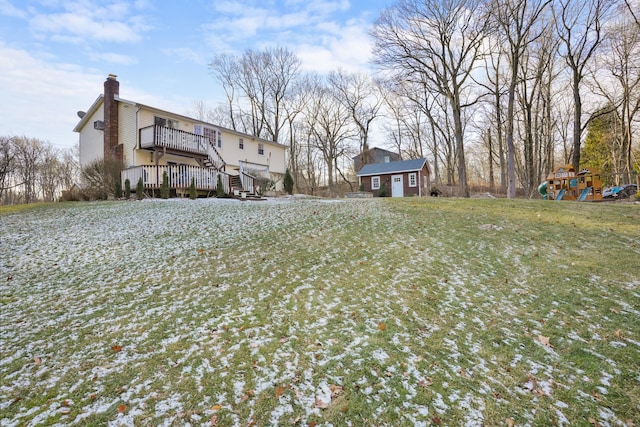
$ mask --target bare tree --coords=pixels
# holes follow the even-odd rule
[[[52,202],[56,200],[56,196],[61,189],[62,184],[61,165],[59,158],[59,153],[51,146],[45,146],[42,151],[38,174],[38,185],[42,194],[43,200],[46,202]]]
[[[359,139],[359,153],[363,155],[363,164],[369,163],[369,136],[372,122],[378,117],[383,100],[378,86],[372,82],[368,75],[363,73],[349,73],[340,69],[339,70],[330,72],[328,76],[328,82],[333,86],[334,92],[338,100],[349,110],[352,119],[358,131]]]
[[[236,120],[236,114],[235,110],[239,88],[239,81],[241,75],[237,58],[232,55],[226,54],[218,54],[215,58],[209,65],[209,69],[222,85],[224,91],[226,96],[226,104],[229,121],[233,130],[238,130]]]
[[[301,176],[302,166],[305,162],[305,158],[302,143],[305,139],[305,126],[298,118],[305,110],[310,98],[309,94],[313,93],[312,89],[315,79],[314,75],[307,74],[294,81],[290,95],[285,98],[282,106],[287,129],[289,150],[288,157],[288,167],[294,179],[294,183],[296,191],[300,191]]]
[[[602,41],[602,25],[603,19],[611,3],[609,0],[558,0],[555,11],[557,32],[562,42],[560,52],[571,71],[571,84],[574,106],[572,165],[577,170],[580,166],[580,157],[581,137],[587,123],[583,127],[582,120],[582,96],[580,92],[587,65],[593,57],[596,50]]]
[[[456,149],[459,194],[464,197],[469,197],[464,150],[462,110],[470,104],[464,102],[464,94],[467,90],[467,83],[477,61],[480,57],[482,44],[488,20],[483,16],[484,2],[480,0],[454,0],[445,2],[437,0],[400,0],[394,7],[384,10],[372,29],[375,46],[374,55],[376,64],[402,79],[429,81],[435,90],[448,101],[454,126]]]
[[[550,26],[546,26],[539,37],[530,44],[530,48],[524,54],[521,61],[521,79],[518,93],[523,117],[521,122],[524,127],[523,144],[524,163],[522,173],[525,192],[530,198],[535,191],[541,179],[541,166],[544,155],[541,142],[546,130],[541,124],[549,119],[545,113],[544,108],[551,108],[550,104],[542,102],[543,96],[549,97],[549,87],[555,76],[553,72],[553,59],[556,54],[557,42]]]
[[[248,50],[239,58],[228,54],[221,54],[215,57],[209,66],[214,75],[222,84],[225,91],[227,106],[232,128],[246,132],[258,137],[278,142],[280,133],[285,123],[282,109],[286,98],[291,91],[291,87],[299,72],[301,61],[295,54],[284,48],[270,48],[263,51]],[[246,99],[246,103],[241,102]]]
[[[306,118],[311,135],[311,144],[321,152],[327,172],[327,181],[330,191],[334,191],[338,159],[345,153],[345,145],[348,140],[356,135],[350,124],[351,116],[349,110],[338,100],[336,95],[319,78],[313,88]]]
[[[633,19],[635,23],[637,28],[640,29],[640,17],[637,13],[637,9],[635,9],[632,5],[630,0],[624,0],[625,4]]]
[[[603,66],[597,65],[594,71],[600,77],[604,75],[599,70],[606,69],[614,81],[609,78],[596,78],[595,83],[599,93],[607,98],[609,104],[618,110],[621,128],[621,140],[619,146],[620,152],[613,157],[619,159],[620,164],[614,165],[614,169],[624,174],[626,182],[632,182],[632,171],[633,124],[640,110],[640,33],[635,23],[623,16],[621,20],[609,29],[609,36],[606,40],[605,45],[607,49],[602,61]]]
[[[41,141],[35,138],[17,137],[13,139],[16,152],[16,158],[18,165],[16,174],[21,182],[24,190],[23,196],[25,203],[31,203],[37,201],[38,187],[38,178],[39,170],[43,161],[43,156],[45,149],[45,144]]]
[[[3,196],[4,192],[21,184],[13,181],[18,165],[16,158],[16,151],[12,137],[2,136],[0,138],[0,201],[3,201]]]
[[[507,126],[506,133],[507,157],[507,196],[513,199],[516,195],[515,162],[514,127],[516,89],[520,80],[520,62],[529,44],[540,35],[540,31],[536,32],[535,27],[544,11],[552,0],[509,0],[501,1],[495,0],[492,9],[497,23],[502,30],[501,32],[509,60],[510,70],[508,90],[507,113],[506,122]]]
[[[500,189],[501,193],[506,193],[507,189],[507,163],[504,139],[503,96],[507,92],[506,85],[506,80],[503,76],[509,72],[504,69],[504,52],[498,39],[490,39],[490,48],[492,54],[485,56],[485,65],[486,81],[480,83],[488,92],[487,103],[491,106],[487,114],[488,123],[494,124],[489,129],[483,132],[482,139],[487,145],[488,151],[489,173],[490,188],[494,189],[494,171],[493,167],[494,159],[497,155],[500,171]]]

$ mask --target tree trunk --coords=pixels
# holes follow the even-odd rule
[[[574,71],[573,84],[573,95],[575,108],[574,111],[573,138],[572,164],[576,172],[579,171],[580,163],[581,133],[581,122],[582,106],[579,85],[580,80],[578,75]]]

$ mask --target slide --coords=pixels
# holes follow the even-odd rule
[[[547,187],[548,184],[546,180],[545,182],[541,183],[538,188],[538,192],[542,195],[544,200],[548,200]]]
[[[566,192],[566,189],[562,189],[557,195],[555,199],[556,200],[562,200],[563,197]]]
[[[587,198],[587,196],[591,193],[592,187],[585,187],[587,188],[583,189],[578,200],[582,202],[583,201]]]

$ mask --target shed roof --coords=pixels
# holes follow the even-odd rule
[[[424,166],[426,162],[425,158],[416,159],[384,163],[367,164],[358,172],[357,176],[366,176],[388,174],[394,173],[411,172],[421,170]]]

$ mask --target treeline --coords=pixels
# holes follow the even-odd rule
[[[197,117],[290,146],[289,165],[298,191],[314,193],[322,184],[332,188],[341,183],[355,184],[351,157],[368,151],[374,129],[379,145],[397,152],[404,158],[428,157],[433,173],[433,183],[455,187],[459,196],[469,196],[469,182],[487,185],[491,190],[515,197],[517,189],[530,196],[557,163],[568,163],[577,168],[585,166],[581,158],[588,126],[603,115],[598,128],[606,153],[608,168],[618,181],[631,181],[638,166],[637,133],[640,104],[640,23],[629,0],[400,0],[382,12],[370,32],[374,45],[375,76],[336,70],[326,75],[302,72],[300,59],[286,49],[249,50],[240,55],[219,54],[210,62],[210,70],[225,90],[226,103],[211,111],[201,102],[195,107]],[[590,146],[601,144],[590,135]]]
[[[13,136],[0,136],[0,204],[32,203],[38,201],[51,202],[59,199],[63,190],[69,189],[78,181],[79,171],[77,149],[58,150],[49,143],[34,138]]]

